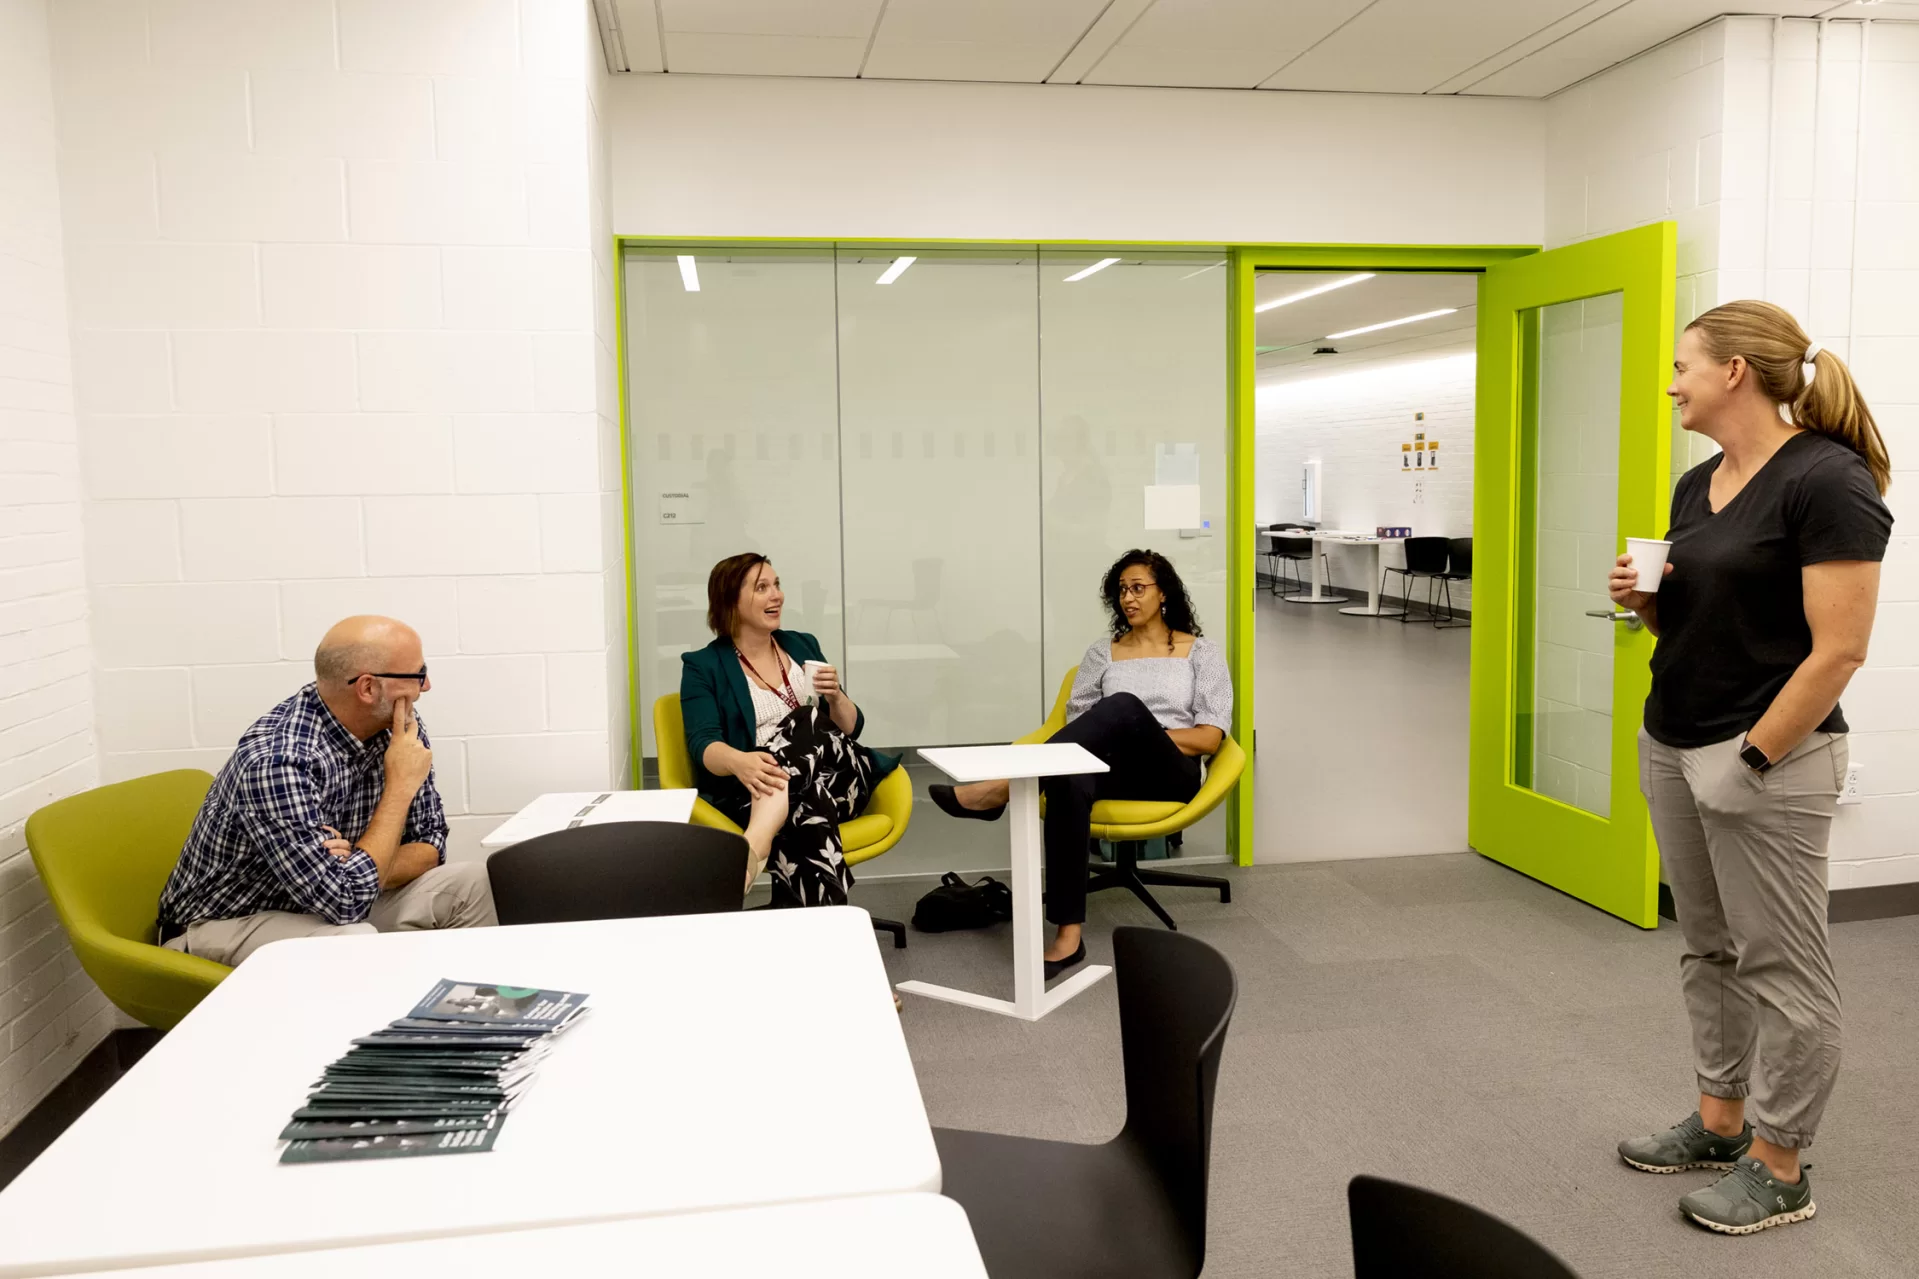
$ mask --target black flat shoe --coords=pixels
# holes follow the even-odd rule
[[[1072,954],[1064,958],[1056,960],[1047,959],[1043,961],[1044,975],[1045,980],[1051,981],[1062,973],[1085,960],[1086,956],[1086,949],[1083,940]]]
[[[958,801],[953,785],[933,784],[928,787],[928,793],[938,807],[946,813],[955,817],[987,821],[997,821],[1005,811],[1005,804],[989,810],[975,810],[967,808]]]

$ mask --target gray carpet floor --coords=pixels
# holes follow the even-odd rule
[[[1676,983],[1681,941],[1672,925],[1645,933],[1472,854],[1231,869],[1234,903],[1194,890],[1159,890],[1185,931],[1220,948],[1238,971],[1239,1004],[1225,1045],[1214,1132],[1207,1276],[1351,1276],[1344,1184],[1353,1173],[1372,1172],[1444,1190],[1509,1220],[1553,1248],[1587,1279],[1792,1274],[1825,1278],[1919,1275],[1919,1180],[1909,1152],[1919,1113],[1912,1090],[1919,1040],[1913,993],[1919,917],[1834,926],[1834,946],[1846,1003],[1846,1065],[1812,1160],[1817,1218],[1743,1239],[1711,1235],[1679,1217],[1675,1200],[1715,1174],[1653,1176],[1628,1170],[1613,1153],[1619,1137],[1665,1127],[1693,1109],[1687,1030]],[[1116,1004],[1110,979],[1036,1024],[908,996],[902,1020],[930,1118],[936,1124],[1087,1142],[1110,1138],[1124,1118]],[[986,932],[911,936],[909,950],[883,949],[889,972],[1011,997],[1010,934],[1004,926]],[[1087,932],[1091,958],[1109,963],[1114,926],[1155,923],[1126,893],[1095,895]],[[854,904],[904,920],[926,883],[891,881],[856,887]]]

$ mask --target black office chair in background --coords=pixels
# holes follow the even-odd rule
[[[1448,568],[1439,580],[1444,594],[1445,620],[1441,620],[1436,613],[1433,619],[1435,627],[1441,629],[1470,626],[1470,617],[1462,621],[1454,614],[1450,590],[1451,582],[1470,582],[1472,575],[1473,541],[1471,537],[1449,539]]]
[[[1299,565],[1310,565],[1314,554],[1315,544],[1310,537],[1285,537],[1286,532],[1311,532],[1309,525],[1288,522],[1270,525],[1272,552],[1275,567],[1273,591],[1276,596],[1291,593],[1306,593],[1310,585],[1309,568],[1301,569]],[[1297,584],[1295,589],[1282,589],[1284,582],[1278,565],[1281,560],[1293,565],[1293,577]],[[1324,552],[1320,552],[1327,585],[1331,586],[1330,565]]]
[[[742,835],[709,828],[672,822],[615,822],[564,829],[497,851],[487,860],[487,871],[501,925],[580,921],[736,911],[741,908],[750,848]]]
[[[1406,607],[1399,620],[1404,623],[1415,619],[1412,604],[1412,584],[1414,580],[1425,580],[1428,585],[1428,605],[1426,614],[1418,620],[1431,620],[1435,618],[1435,595],[1437,584],[1447,569],[1448,558],[1448,538],[1435,536],[1409,537],[1403,544],[1405,567],[1387,566],[1382,570],[1381,594],[1388,594],[1388,580],[1394,573],[1403,576],[1402,597]]]
[[[1579,1279],[1575,1272],[1546,1248],[1512,1226],[1469,1204],[1414,1186],[1362,1174],[1349,1182],[1348,1196],[1356,1279]]]
[[[1098,1146],[935,1127],[934,1135],[942,1169],[943,1193],[961,1203],[971,1223],[988,1273],[995,1279],[1051,1279],[1198,1276],[1204,1263],[1210,1146],[1215,1091],[1223,1042],[1236,1000],[1236,979],[1229,962],[1212,947],[1184,934],[1123,926],[1113,936],[1127,1110],[1125,1124],[1116,1138]]]

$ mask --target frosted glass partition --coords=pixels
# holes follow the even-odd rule
[[[893,255],[842,251],[839,262],[840,422],[844,450],[842,524],[849,688],[858,689],[872,742],[926,744],[1007,741],[1039,723],[1041,612],[1039,476],[1039,326],[1033,255],[922,252],[904,273],[892,275]]]
[[[1534,714],[1532,790],[1603,817],[1610,814],[1614,622],[1587,616],[1587,610],[1611,610],[1606,582],[1617,544],[1618,461],[1623,318],[1621,293],[1545,307],[1538,314],[1537,457],[1533,706],[1520,709]]]
[[[690,277],[674,253],[628,253],[626,265],[630,447],[633,471],[634,571],[644,753],[655,756],[650,699],[679,688],[680,653],[707,644],[705,581],[714,562],[749,549],[770,556],[786,587],[786,627],[816,633],[831,654],[842,651],[837,378],[833,258],[829,251],[694,253]]]
[[[1045,580],[1045,675],[1050,691],[1081,658],[1089,641],[1108,632],[1109,614],[1098,592],[1104,572],[1119,553],[1137,546],[1157,550],[1173,562],[1188,586],[1199,620],[1216,639],[1225,637],[1227,539],[1224,535],[1228,395],[1226,271],[1219,255],[1135,254],[1082,279],[1070,279],[1104,255],[1050,250],[1041,253],[1043,520]],[[1185,530],[1145,529],[1143,492],[1148,485],[1186,479],[1188,466],[1201,488],[1202,514],[1211,527]]]
[[[1098,591],[1103,570],[1125,549],[1148,545],[1176,562],[1208,634],[1224,641],[1228,419],[1227,278],[1222,253],[1154,253],[1009,247],[702,247],[629,249],[625,264],[634,579],[644,754],[657,757],[650,703],[679,687],[680,653],[706,643],[704,582],[715,561],[747,549],[771,556],[787,590],[786,626],[816,633],[868,716],[864,740],[879,749],[1008,741],[1041,724],[1064,674],[1109,626]],[[1004,866],[1005,838],[999,828],[929,819],[886,861],[886,874]],[[1145,490],[1152,484],[1198,484],[1201,528],[1146,529]],[[1211,818],[1186,838],[1187,857],[1223,853],[1223,822]]]

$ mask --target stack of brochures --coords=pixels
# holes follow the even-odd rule
[[[584,1013],[585,994],[442,979],[405,1017],[354,1042],[348,1053],[331,1064],[279,1137],[288,1142],[280,1162],[301,1163],[486,1151],[493,1148],[505,1116],[530,1085],[554,1038]]]

